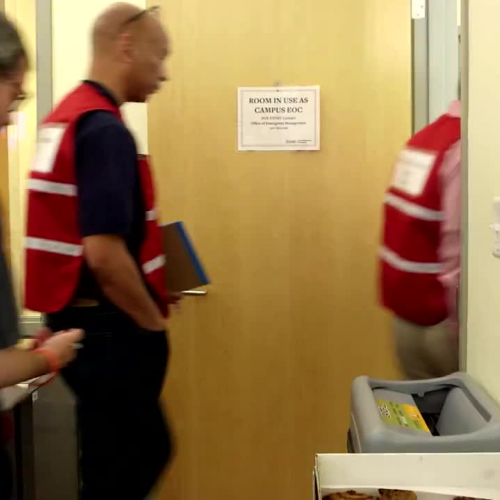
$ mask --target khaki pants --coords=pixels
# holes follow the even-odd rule
[[[453,341],[448,321],[429,327],[420,326],[395,317],[394,322],[394,330],[396,349],[396,353],[404,373],[409,380],[419,380],[441,377],[457,372],[459,367],[458,342]]]

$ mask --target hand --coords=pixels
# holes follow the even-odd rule
[[[85,337],[83,330],[70,330],[68,331],[58,332],[44,341],[40,347],[43,349],[47,349],[53,352],[56,356],[62,368],[63,367],[70,363],[76,357],[76,344]]]
[[[44,327],[44,328],[40,329],[33,338],[34,342],[34,348],[39,347],[45,343],[49,338],[53,336],[53,332],[48,328]]]

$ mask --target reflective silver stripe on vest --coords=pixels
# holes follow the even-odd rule
[[[439,274],[442,270],[442,265],[439,263],[424,263],[409,261],[402,258],[398,255],[385,247],[382,247],[380,251],[380,255],[383,260],[392,267],[401,271],[417,274]]]
[[[152,221],[156,220],[156,212],[153,208],[153,210],[147,211],[146,214],[146,221]]]
[[[437,211],[426,208],[389,193],[386,195],[384,200],[386,204],[412,217],[423,220],[430,221],[440,221],[444,220],[444,213],[440,211]]]
[[[81,245],[70,244],[57,241],[39,238],[27,237],[25,241],[25,246],[27,249],[43,251],[57,254],[75,257],[80,257],[83,253],[83,246]]]
[[[27,185],[28,189],[32,191],[42,192],[47,193],[54,194],[58,194],[72,197],[77,195],[77,189],[76,185],[54,182],[37,179],[29,179]]]
[[[143,269],[143,270],[146,275],[151,273],[164,266],[165,264],[165,256],[161,255],[142,265]]]

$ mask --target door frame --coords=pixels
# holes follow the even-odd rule
[[[463,139],[461,143],[462,145],[461,162],[461,200],[462,204],[461,211],[462,222],[461,229],[461,268],[460,301],[460,367],[462,371],[467,371],[468,316],[468,208],[469,163],[468,148],[468,127],[469,105],[469,0],[461,0],[461,85],[462,107],[461,135]]]
[[[39,121],[51,111],[53,104],[53,81],[52,61],[53,57],[52,42],[52,0],[37,0],[36,5],[37,52],[37,60],[36,64],[37,78],[37,114]]]
[[[412,19],[413,80],[413,129],[414,133],[436,119],[447,110],[450,102],[458,98],[459,52],[459,4],[457,0],[411,0],[416,3],[425,4],[425,17]]]

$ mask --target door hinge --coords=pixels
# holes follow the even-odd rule
[[[426,0],[411,0],[411,7],[412,19],[416,20],[419,19],[424,19],[426,16]]]

